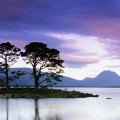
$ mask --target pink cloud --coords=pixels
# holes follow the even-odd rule
[[[86,66],[86,65],[95,63],[99,62],[99,59],[94,58],[92,57],[78,56],[72,55],[63,54],[62,53],[61,58],[65,60],[65,64],[67,64],[69,66],[79,67]]]
[[[17,40],[6,40],[2,41],[1,39],[1,43],[8,42],[9,42],[17,47],[21,48],[22,50],[25,46],[26,45],[30,42],[29,41]]]
[[[104,44],[104,48],[105,48],[107,52],[109,57],[114,58],[120,58],[120,40],[118,39],[101,39],[100,41]]]
[[[94,16],[93,18],[85,19],[83,18],[82,20],[78,18],[78,19],[73,18],[74,22],[78,25],[79,29],[83,29],[79,27],[81,27],[81,24],[85,31],[83,34],[85,34],[87,36],[91,36],[91,35],[99,38],[98,41],[102,43],[104,48],[106,51],[108,56],[106,57],[116,58],[120,58],[120,21],[118,17],[118,19],[116,18],[110,18],[102,19],[104,18],[96,19]],[[82,34],[81,32],[80,34]]]
[[[96,20],[92,19],[88,21],[85,23],[83,24],[86,24],[88,31],[89,29],[90,34],[95,35],[93,36],[97,36],[103,38],[109,38],[116,39],[120,38],[120,33],[119,35],[120,31],[120,28],[119,30],[120,26],[120,20],[118,19],[111,18],[109,19],[98,19]]]

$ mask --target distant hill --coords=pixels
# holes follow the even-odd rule
[[[15,85],[22,86],[33,86],[34,85],[34,81],[31,75],[29,74],[32,73],[32,69],[30,68],[11,68],[10,71],[16,71],[20,70],[24,72],[27,72],[28,74],[22,76],[18,79],[13,80],[10,84],[12,85],[10,86],[17,86]]]
[[[22,86],[34,86],[34,81],[31,75],[29,74],[25,74],[27,75],[22,76],[18,79],[16,79],[10,83],[12,87],[13,86],[17,86],[15,85]],[[79,83],[79,81],[68,77],[63,76],[62,81],[63,82],[57,82],[59,83],[55,86],[77,86]],[[30,68],[11,68],[10,71],[18,71],[19,70],[24,71],[28,73],[32,73],[32,69]]]
[[[99,86],[103,87],[116,86],[120,86],[120,76],[114,72],[110,71],[104,71],[102,72],[94,78],[92,78],[88,77],[82,80],[78,80],[70,78],[69,77],[63,76],[62,81],[63,82],[57,82],[59,83],[55,86],[67,86],[65,87],[70,86],[88,86],[99,87]],[[21,86],[34,86],[34,81],[32,77],[31,78],[30,74],[26,74],[28,75],[23,76],[19,79],[17,79],[11,82],[11,85],[14,86],[16,85]],[[14,71],[18,70],[25,71],[28,73],[32,73],[32,69],[28,68],[11,68],[10,71]],[[2,76],[0,73],[0,77]]]
[[[108,71],[104,71],[102,72],[94,78],[88,78],[81,81],[79,85],[82,86],[120,86],[120,76],[115,73],[116,72]]]

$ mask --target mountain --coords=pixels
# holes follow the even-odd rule
[[[120,76],[114,72],[110,71],[103,71],[94,78],[92,78],[88,77],[82,80],[78,80],[74,79],[64,76],[63,75],[62,82],[57,82],[59,83],[55,86],[80,86],[82,87],[83,86],[100,87],[99,86],[103,87],[116,86],[120,86]],[[12,87],[13,86],[17,85],[22,86],[34,86],[34,81],[32,77],[31,78],[30,74],[27,74],[23,76],[18,79],[15,80],[10,83]],[[28,68],[11,68],[10,71],[18,71],[16,70],[26,71],[28,73],[32,73],[32,69]],[[0,76],[1,77],[2,77],[1,73]]]
[[[80,81],[75,79],[64,76],[63,75],[62,82],[58,82],[56,86],[79,86]]]
[[[108,71],[104,71],[102,72],[94,78],[88,78],[81,81],[79,85],[82,86],[120,86],[120,76],[115,73],[116,72]]]
[[[120,86],[120,76],[115,73],[116,72],[108,71],[104,71],[99,74],[94,78],[92,78],[88,77],[82,80],[77,80],[65,77],[63,77],[63,79],[62,83],[58,83],[58,85],[63,86],[84,86],[99,87],[103,87],[116,86]]]
[[[31,79],[31,77],[29,74],[21,77],[19,78],[21,79],[17,79],[12,82],[11,85],[13,85],[16,86],[14,85],[25,86],[23,85],[28,86],[34,86],[34,81],[32,77]],[[58,82],[56,86],[77,86],[79,83],[79,81],[68,77],[62,76],[64,77],[60,79],[62,79],[62,82]],[[26,70],[27,70],[27,69],[26,68]],[[29,69],[29,71],[30,71],[30,70]],[[32,72],[32,71],[31,70],[31,72]]]
[[[23,72],[27,72],[28,74],[22,76],[18,79],[16,79],[11,82],[10,83],[11,86],[17,86],[15,85],[22,86],[33,86],[34,85],[34,81],[30,74],[31,72],[32,74],[32,69],[30,68],[12,68],[11,67],[10,72],[13,71],[17,71],[21,70]]]
[[[27,74],[22,76],[18,79],[16,79],[11,82],[10,83],[11,86],[17,86],[15,85],[22,86],[34,86],[34,81],[33,77],[29,74]],[[57,82],[59,83],[55,86],[77,86],[79,83],[79,81],[68,77],[63,76],[62,81],[63,82]],[[10,72],[15,71],[19,71],[20,70],[28,73],[32,73],[32,69],[30,68],[12,68],[11,67]],[[3,74],[0,74],[0,77],[3,77]]]

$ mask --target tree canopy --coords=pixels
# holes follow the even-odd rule
[[[25,46],[25,51],[20,53],[22,54],[21,55],[26,63],[27,64],[31,64],[33,69],[33,73],[32,74],[34,78],[35,88],[38,89],[38,86],[43,84],[41,83],[45,82],[46,84],[46,86],[51,86],[55,84],[59,81],[61,81],[60,78],[63,77],[59,74],[63,72],[63,68],[62,70],[63,66],[64,68],[63,63],[64,62],[61,58],[60,60],[60,52],[57,50],[53,48],[53,49],[48,48],[46,44],[39,42],[33,42]],[[43,73],[42,70],[47,70],[47,71]]]
[[[3,73],[5,77],[0,76],[2,77],[0,79],[0,83],[2,86],[6,86],[6,90],[8,91],[9,85],[10,80],[17,79],[22,75],[25,75],[25,73],[20,71],[21,70],[16,71],[12,71],[9,75],[9,70],[12,65],[17,62],[17,59],[21,56],[26,63],[27,64],[31,64],[32,68],[32,73],[29,73],[33,76],[34,80],[34,85],[37,90],[39,86],[44,87],[52,86],[56,84],[61,81],[61,77],[62,77],[61,73],[65,72],[63,70],[64,66],[63,65],[64,61],[60,58],[60,52],[56,49],[52,48],[48,48],[47,45],[41,42],[32,42],[28,44],[24,47],[24,51],[22,51],[14,45],[8,42],[5,43],[1,43],[0,46],[0,73]]]
[[[4,43],[1,43],[0,46],[0,72],[5,74],[6,80],[5,78],[6,82],[6,89],[8,92],[9,84],[9,77],[8,73],[10,66],[17,62],[18,57],[19,59],[20,53],[20,49],[8,42]]]

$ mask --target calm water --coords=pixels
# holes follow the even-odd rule
[[[0,99],[0,120],[120,120],[120,88],[67,88],[67,90],[75,90],[88,93],[98,94],[101,96],[98,98],[83,98],[77,99],[79,98],[73,99]],[[113,99],[105,99],[109,97]]]

